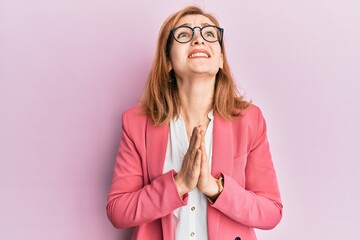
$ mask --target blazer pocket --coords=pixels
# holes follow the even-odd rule
[[[245,187],[245,170],[247,162],[247,158],[248,154],[246,153],[244,153],[234,158],[233,179],[234,178],[241,186]]]

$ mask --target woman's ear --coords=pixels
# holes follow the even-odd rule
[[[172,65],[170,61],[168,61],[168,72],[169,72],[173,69]]]
[[[220,57],[220,61],[219,68],[223,69],[223,62],[224,64],[223,58],[223,54],[221,53]]]

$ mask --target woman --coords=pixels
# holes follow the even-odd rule
[[[173,240],[185,239],[212,240],[223,239],[252,240],[256,239],[253,228],[270,229],[277,225],[282,215],[282,206],[276,177],[267,141],[265,121],[259,108],[245,101],[237,93],[227,61],[223,41],[223,31],[214,17],[198,8],[190,6],[176,13],[167,19],[161,28],[155,58],[140,105],[130,109],[123,114],[122,123],[122,134],[112,184],[108,197],[107,214],[114,227],[123,228],[137,226],[132,239]]]

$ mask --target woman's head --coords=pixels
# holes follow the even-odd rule
[[[176,75],[186,71],[178,67],[180,63],[177,54],[183,50],[181,49],[192,44],[205,44],[209,48],[204,52],[212,57],[211,64],[207,64],[203,70],[215,75],[215,87],[213,103],[213,109],[219,113],[222,117],[229,119],[233,116],[238,114],[239,110],[246,108],[247,104],[242,98],[237,96],[237,91],[230,70],[227,60],[223,40],[223,32],[216,18],[212,15],[195,6],[189,6],[179,11],[172,15],[165,21],[160,30],[155,57],[152,67],[148,76],[147,83],[141,102],[144,111],[151,117],[155,124],[161,124],[166,123],[179,114],[179,103],[176,79]],[[177,31],[179,27],[184,25],[191,28],[183,29],[190,33],[194,34],[194,36],[186,36],[186,33]],[[176,48],[172,46],[176,43]]]
[[[174,73],[178,87],[182,80],[186,79],[188,80],[193,79],[194,74],[195,74],[211,81],[206,81],[213,87],[215,81],[215,77],[219,69],[223,67],[223,56],[221,46],[221,44],[223,29],[217,26],[208,18],[202,15],[196,14],[182,16],[170,32],[170,36],[167,41],[168,45],[167,50],[167,58],[169,69]]]
[[[174,37],[177,31],[171,31],[178,27],[185,23],[191,23],[185,19],[191,17],[192,18],[197,15],[204,24],[213,25],[217,27],[220,27],[218,20],[212,15],[203,11],[203,10],[198,7],[194,6],[190,6],[185,8],[170,16],[163,24],[160,30],[156,54],[154,64],[159,63],[161,70],[165,70],[166,73],[173,75],[173,71],[169,71],[171,68],[171,52],[175,37]],[[222,54],[222,60],[226,59],[224,45],[221,49],[222,42],[221,44],[223,32],[219,30],[218,36],[216,36],[220,41],[216,42]],[[190,19],[191,22],[194,19]],[[175,76],[171,76],[172,79]],[[195,31],[198,32],[197,28]]]

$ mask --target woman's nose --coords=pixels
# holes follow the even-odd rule
[[[201,35],[200,30],[201,32],[200,28],[198,29],[194,29],[194,36],[192,40],[192,44],[204,44],[204,40],[202,36]]]

